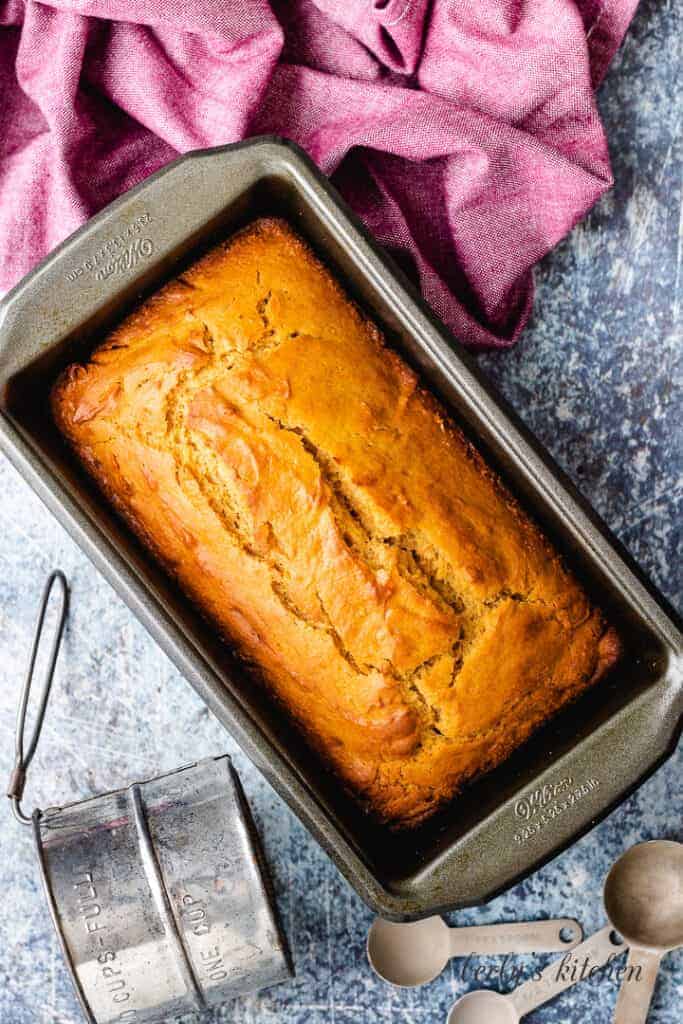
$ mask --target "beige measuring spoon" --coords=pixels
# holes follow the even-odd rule
[[[576,971],[564,964],[564,958],[548,966],[541,974],[540,979],[527,981],[506,995],[490,990],[479,990],[470,992],[457,999],[448,1016],[448,1024],[518,1024],[522,1017],[588,976],[591,969],[595,970],[606,965],[613,956],[625,950],[626,944],[615,933],[613,927],[609,925],[572,950],[572,961],[577,967]]]
[[[394,923],[378,918],[372,923],[367,940],[367,953],[370,964],[382,979],[400,987],[412,987],[425,984],[435,979],[444,969],[450,958],[477,955],[493,955],[569,951],[580,942],[583,936],[581,925],[575,920],[567,918],[529,922],[451,928],[438,916],[411,923]]]
[[[627,851],[613,866],[606,879],[604,893],[604,904],[609,919],[629,945],[628,968],[640,969],[640,975],[628,971],[624,976],[615,1009],[614,1024],[645,1024],[661,958],[667,953],[683,944],[683,843],[664,840],[657,840],[636,845]]]

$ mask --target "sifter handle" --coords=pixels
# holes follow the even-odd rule
[[[23,825],[32,825],[32,819],[24,814],[21,808],[21,802],[26,784],[27,772],[35,754],[41,732],[68,610],[68,586],[66,578],[60,570],[54,570],[48,578],[43,592],[26,679],[21,694],[17,718],[15,740],[15,760],[7,792],[15,818]],[[52,591],[56,583],[60,591],[57,620],[43,686],[36,713],[36,717],[29,743],[25,747],[26,717],[37,658],[41,643],[45,619]]]

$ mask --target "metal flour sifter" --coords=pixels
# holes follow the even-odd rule
[[[57,934],[86,1020],[92,1024],[152,1024],[183,1013],[206,1009],[244,992],[257,990],[290,978],[293,972],[285,938],[281,931],[257,834],[239,781],[228,756],[207,759],[144,782],[75,803],[25,815],[21,805],[27,774],[38,744],[67,613],[69,585],[59,570],[49,576],[42,598],[26,681],[21,696],[17,722],[15,764],[8,791],[16,819],[32,829],[45,893]],[[25,743],[27,709],[47,612],[53,590],[58,596],[56,626],[31,738]]]

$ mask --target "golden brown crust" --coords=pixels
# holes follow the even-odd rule
[[[103,490],[135,531],[244,656],[253,662],[314,745],[353,791],[382,819],[403,827],[422,821],[472,777],[498,764],[548,717],[598,679],[618,657],[618,640],[536,527],[408,368],[290,228],[279,220],[260,220],[211,252],[141,305],[98,348],[87,365],[69,367],[52,390],[54,419]]]

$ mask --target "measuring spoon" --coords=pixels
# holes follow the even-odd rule
[[[604,905],[609,919],[630,946],[627,968],[640,969],[639,976],[627,970],[623,978],[615,1009],[614,1024],[643,1024],[646,1019],[661,959],[667,953],[683,944],[683,843],[663,840],[640,843],[628,850],[613,866],[606,879],[604,891]]]
[[[490,990],[479,990],[470,992],[459,998],[451,1008],[448,1018],[448,1024],[517,1024],[525,1015],[585,978],[593,971],[607,964],[612,957],[627,948],[624,941],[616,935],[612,926],[608,925],[572,950],[572,965],[566,965],[564,959],[554,962],[541,973],[540,979],[527,981],[506,995]]]
[[[492,954],[497,955],[570,950],[580,942],[583,936],[582,926],[575,920],[567,918],[543,921],[449,928],[441,917],[436,916],[411,923],[394,923],[378,918],[372,923],[367,940],[367,953],[370,964],[382,979],[400,987],[415,987],[432,981],[442,972],[450,958]]]

